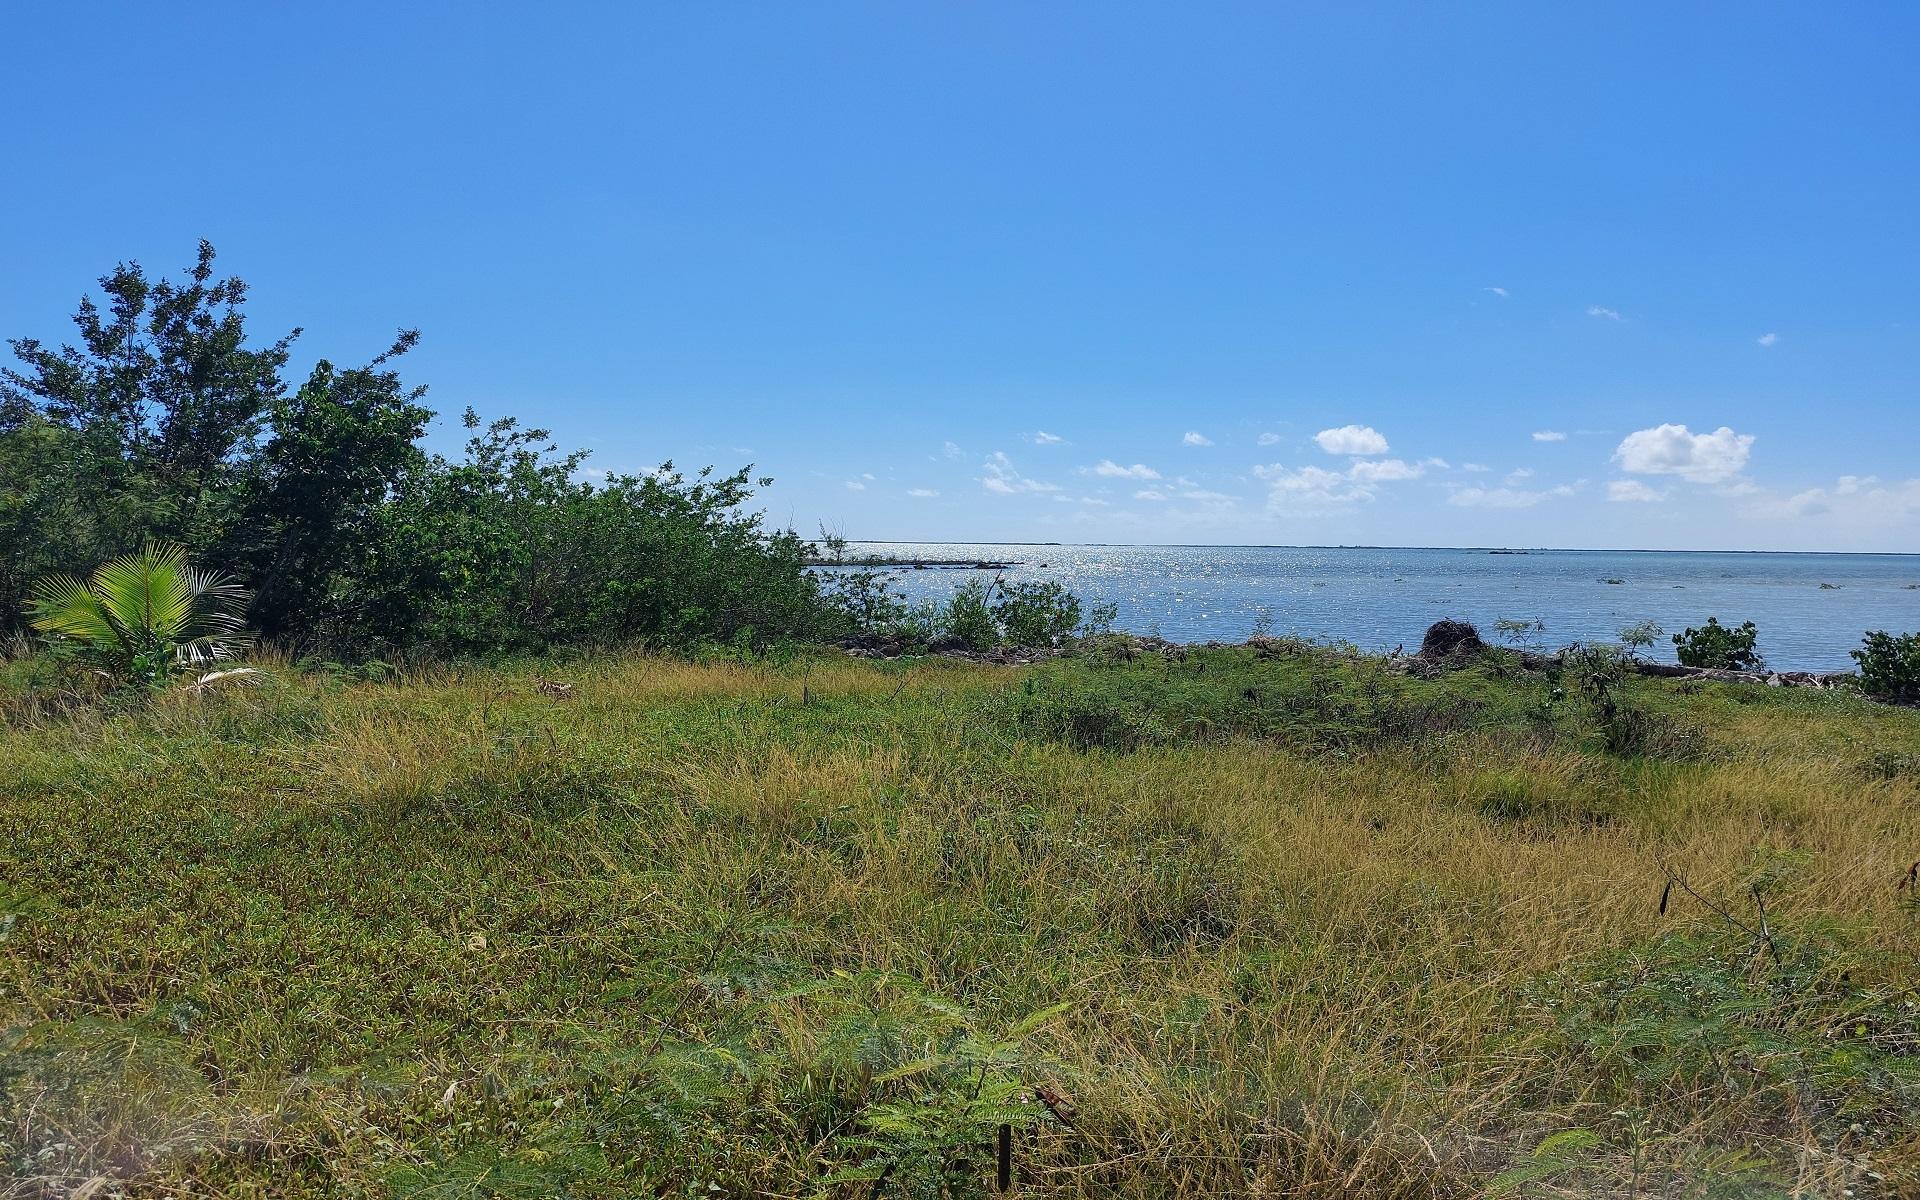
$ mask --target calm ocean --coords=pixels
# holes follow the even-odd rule
[[[1058,579],[1088,602],[1109,601],[1119,606],[1119,628],[1181,641],[1242,641],[1265,613],[1275,633],[1346,640],[1373,651],[1416,647],[1426,626],[1445,616],[1473,621],[1491,641],[1496,618],[1541,620],[1540,641],[1554,646],[1578,640],[1614,640],[1624,626],[1651,619],[1671,633],[1715,615],[1725,622],[1755,621],[1762,655],[1777,669],[1835,670],[1852,668],[1848,655],[1865,630],[1920,631],[1920,556],[1711,552],[1537,551],[1506,553],[1461,549],[1421,549],[857,543],[850,552],[936,559],[979,558],[1022,563],[1004,572],[1007,579]],[[914,599],[943,597],[972,571],[902,571],[898,583]],[[1656,653],[1672,658],[1665,638]]]

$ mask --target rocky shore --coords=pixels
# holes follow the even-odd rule
[[[1552,670],[1563,665],[1565,651],[1550,653],[1497,648],[1484,641],[1471,623],[1444,619],[1428,628],[1418,651],[1409,654],[1397,649],[1384,657],[1393,669],[1427,678],[1460,668],[1489,650],[1512,657],[1528,670]],[[847,656],[866,659],[891,659],[920,654],[998,665],[1027,665],[1075,653],[1090,639],[1055,647],[998,647],[976,650],[945,639],[926,644],[899,637],[880,635],[856,635],[838,643]],[[1742,671],[1681,666],[1635,658],[1626,659],[1627,668],[1638,675],[1827,690],[1849,686],[1856,677],[1850,672]],[[1152,636],[1119,633],[1098,635],[1097,642],[1106,651],[1130,659],[1155,655],[1181,661],[1192,649],[1249,648],[1265,656],[1293,653],[1301,644],[1295,639],[1257,635],[1243,642],[1178,643]]]

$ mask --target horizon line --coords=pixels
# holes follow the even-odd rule
[[[1004,546],[1102,548],[1346,550],[1424,550],[1497,551],[1539,553],[1754,554],[1840,556],[1920,557],[1920,550],[1901,551],[1783,550],[1708,548],[1571,547],[1495,545],[1450,545],[1242,543],[1151,543],[1002,540],[963,540],[900,538],[848,538],[849,545],[902,544],[952,546]]]

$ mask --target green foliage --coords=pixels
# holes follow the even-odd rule
[[[1523,1195],[1716,1195],[1817,1162],[1808,1194],[1908,1195],[1914,1154],[1911,908],[1894,884],[1912,859],[1911,778],[1868,779],[1856,760],[1872,750],[1920,752],[1920,713],[1840,693],[1628,680],[1635,705],[1727,728],[1715,757],[1671,762],[1604,754],[1575,681],[1487,658],[1429,680],[1338,647],[1166,648],[1117,636],[1018,672],[948,661],[873,664],[813,653],[792,661],[565,654],[506,664],[271,672],[267,686],[51,720],[0,718],[0,961],[12,1003],[0,1041],[0,1162],[27,1194],[113,1193],[319,1196],[814,1196],[974,1195],[990,1185],[999,1123],[1024,1195],[1484,1195],[1497,1175]],[[1722,887],[1760,886],[1787,974],[1754,936],[1708,922],[1702,953],[1651,941],[1656,861],[1673,854]],[[1714,987],[1768,1005],[1699,1042],[1690,1018],[1721,1022]],[[1554,682],[1569,694],[1544,727],[1527,710]],[[46,656],[0,663],[3,694]],[[1792,967],[1811,941],[1820,966]]]
[[[1849,652],[1859,667],[1861,689],[1879,698],[1903,701],[1920,701],[1920,634],[1892,635],[1884,631],[1869,631],[1864,635],[1862,648]]]
[[[239,280],[214,278],[212,246],[202,242],[197,261],[182,280],[150,280],[138,264],[122,264],[99,281],[106,309],[84,297],[74,318],[80,344],[53,349],[30,337],[9,341],[21,368],[0,368],[0,613],[18,614],[31,581],[50,573],[78,574],[154,540],[184,545],[199,555],[221,540],[234,518],[238,489],[265,425],[265,415],[284,390],[279,375],[297,331],[261,348],[247,347],[243,310],[247,287]]]
[[[56,652],[79,659],[117,684],[151,687],[162,686],[186,670],[233,658],[251,642],[240,615],[248,594],[228,577],[190,567],[183,549],[176,546],[149,546],[140,552],[102,564],[86,581],[63,575],[50,576],[35,585],[26,608],[32,627],[48,636]]]
[[[1737,627],[1722,626],[1716,617],[1709,617],[1704,627],[1688,627],[1684,632],[1672,635],[1679,662],[1684,666],[1732,670],[1758,670],[1764,666],[1764,661],[1756,651],[1757,630],[1753,622],[1749,621]]]
[[[820,573],[822,598],[836,623],[856,637],[880,639],[904,647],[981,651],[1004,645],[1024,648],[1059,647],[1074,637],[1082,627],[1080,599],[1056,581],[986,582],[976,576],[963,581],[944,602],[909,605],[893,585],[897,573],[870,568],[837,566]],[[1095,606],[1084,631],[1090,636],[1108,633],[1118,610],[1112,605]]]
[[[427,455],[418,443],[431,417],[422,388],[403,385],[393,363],[419,340],[411,329],[365,366],[341,369],[322,359],[295,389],[282,378],[297,331],[261,348],[247,344],[244,282],[214,277],[214,249],[206,243],[183,281],[150,280],[138,264],[124,264],[101,280],[107,311],[85,297],[75,318],[80,344],[53,350],[30,338],[11,342],[22,367],[0,371],[0,614],[18,614],[31,581],[49,574],[75,575],[155,539],[183,546],[194,559],[226,564],[251,591],[250,621],[267,636],[327,657],[350,659],[379,654],[468,655],[640,640],[678,647],[741,640],[754,647],[831,632],[845,618],[823,605],[804,542],[790,532],[768,531],[748,508],[756,485],[748,474],[680,476],[668,463],[652,474],[581,480],[582,454],[558,455],[542,433],[504,419],[475,432],[463,461]]]
[[[426,457],[416,444],[432,414],[420,402],[425,388],[406,388],[387,364],[413,347],[418,337],[409,330],[367,367],[341,370],[322,360],[292,397],[276,397],[265,416],[274,434],[250,461],[236,497],[237,518],[217,549],[223,559],[246,571],[256,590],[251,614],[266,637],[299,639],[316,635],[360,603],[354,592],[373,566],[383,507],[401,486],[424,468]]]
[[[1340,649],[1300,643],[1284,653],[1265,653],[1239,648],[1185,648],[1171,654],[1142,654],[1123,638],[1111,646],[1094,640],[1085,651],[1098,670],[1063,665],[1036,671],[1003,700],[1024,731],[1080,748],[1125,751],[1192,740],[1217,741],[1243,737],[1269,740],[1311,751],[1348,750],[1432,739],[1494,721],[1519,720],[1519,703],[1503,699],[1498,716],[1488,710],[1495,697],[1484,674],[1463,671],[1443,682],[1422,680],[1391,672],[1382,662]]]
[[[1498,636],[1509,645],[1517,648],[1538,646],[1540,637],[1546,628],[1543,620],[1535,619],[1499,618],[1494,623],[1494,628]]]
[[[912,612],[894,584],[898,572],[856,567],[831,569],[820,574],[822,599],[853,634],[884,635],[899,631]]]
[[[1599,1135],[1588,1129],[1568,1129],[1549,1135],[1530,1151],[1523,1162],[1496,1176],[1489,1184],[1489,1192],[1496,1196],[1512,1194],[1526,1184],[1550,1180],[1588,1165],[1594,1156],[1593,1152],[1602,1143]]]
[[[1117,603],[1111,602],[1101,602],[1093,605],[1086,616],[1082,631],[1083,636],[1094,638],[1106,637],[1113,634],[1119,611]]]
[[[1071,637],[1081,624],[1081,606],[1077,597],[1058,581],[998,583],[992,613],[1005,643],[1022,647],[1054,647]]]
[[[1650,620],[1645,620],[1623,628],[1619,633],[1620,643],[1635,652],[1645,651],[1655,645],[1664,632],[1660,625]]]
[[[848,1163],[827,1175],[821,1184],[886,1180],[891,1194],[925,1200],[986,1194],[996,1131],[1002,1124],[1025,1130],[1045,1117],[1045,1110],[1023,1100],[1033,1087],[1023,1041],[1066,1011],[1066,1004],[1051,1006],[990,1033],[967,1008],[932,994],[912,981],[882,972],[842,972],[785,993],[782,999],[798,1001],[818,1036],[777,1068],[799,1094],[790,1101],[826,1130],[833,1155]]]
[[[1746,914],[1660,937],[1624,950],[1587,957],[1538,987],[1531,997],[1552,1020],[1561,1050],[1580,1065],[1579,1077],[1605,1098],[1654,1095],[1684,1109],[1695,1095],[1737,1099],[1779,1120],[1800,1112],[1843,1131],[1849,1122],[1892,1119],[1920,1097],[1920,1068],[1907,1048],[1920,1033],[1915,1011],[1899,992],[1856,983],[1837,945],[1829,938],[1768,924],[1750,906]]]
[[[599,1147],[583,1144],[564,1144],[557,1147],[535,1146],[520,1154],[508,1154],[496,1145],[485,1145],[457,1153],[439,1162],[399,1167],[388,1176],[396,1200],[564,1200],[574,1194],[574,1185],[606,1176],[607,1164]]]
[[[940,609],[936,621],[936,635],[939,641],[956,648],[975,651],[987,650],[1000,642],[1001,634],[990,601],[992,586],[976,577],[968,579],[958,586]]]
[[[425,649],[440,655],[490,654],[558,645],[610,645],[638,641],[678,648],[743,639],[752,647],[829,631],[817,581],[805,565],[809,547],[791,533],[767,534],[758,515],[742,511],[753,491],[746,471],[720,477],[708,468],[689,480],[667,464],[651,475],[612,475],[599,486],[577,478],[585,454],[559,454],[544,430],[523,428],[510,417],[484,425],[470,409],[464,419],[472,433],[463,461],[434,456],[403,478],[396,495],[376,514],[360,607],[344,614],[334,638],[364,652],[383,647]]]
[[[1621,752],[1629,750],[1634,726],[1631,712],[1624,706],[1621,694],[1629,674],[1625,652],[1603,645],[1570,646],[1563,655],[1564,668],[1578,694],[1588,701],[1595,720],[1610,750]]]

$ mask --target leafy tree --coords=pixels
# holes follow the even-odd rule
[[[1080,624],[1081,608],[1078,598],[1058,581],[1030,581],[998,584],[999,597],[992,606],[993,614],[1002,631],[1005,641],[1013,645],[1027,647],[1053,647],[1072,636]]]
[[[348,658],[391,649],[468,655],[637,640],[681,648],[715,640],[757,647],[844,629],[806,565],[813,549],[790,531],[769,531],[749,505],[756,485],[749,472],[680,474],[670,463],[651,473],[584,480],[581,453],[561,454],[543,431],[466,416],[472,436],[462,460],[428,455],[418,443],[431,418],[421,388],[404,386],[392,364],[418,341],[410,329],[365,367],[342,369],[323,359],[291,393],[282,379],[296,331],[264,347],[247,344],[242,281],[214,276],[214,249],[206,244],[183,279],[151,281],[138,264],[123,264],[99,282],[105,299],[84,298],[75,317],[80,343],[53,350],[30,338],[11,342],[21,368],[0,371],[0,613],[19,614],[31,581],[49,574],[74,575],[155,539],[182,546],[194,559],[227,563],[252,590],[252,621],[269,636]]]
[[[1920,634],[1893,635],[1883,631],[1869,631],[1864,635],[1862,648],[1851,651],[1850,655],[1860,667],[1861,688],[1872,695],[1899,701],[1920,701]]]
[[[81,342],[54,350],[29,337],[8,342],[24,369],[0,368],[0,430],[13,431],[36,417],[69,433],[68,456],[94,497],[139,496],[136,525],[114,529],[115,536],[130,545],[151,537],[203,545],[223,519],[223,491],[284,385],[280,377],[299,329],[262,348],[248,349],[243,309],[248,287],[238,278],[214,279],[214,247],[202,240],[196,262],[183,281],[150,280],[139,263],[123,263],[98,281],[108,304],[104,313],[91,296],[83,297],[74,318]]]
[[[427,456],[415,445],[433,414],[420,403],[424,387],[406,388],[387,364],[416,344],[418,332],[405,331],[388,351],[363,368],[341,370],[324,360],[316,365],[306,383],[291,396],[275,400],[267,416],[273,434],[252,462],[241,488],[238,520],[222,548],[231,561],[244,565],[255,584],[254,620],[265,635],[285,638],[320,629],[356,602],[343,593],[364,570],[367,549],[382,507],[410,472],[418,471]]]
[[[992,587],[978,578],[970,578],[957,587],[939,613],[936,623],[940,639],[959,649],[981,651],[993,647],[1000,639],[1000,631],[989,602]]]
[[[21,367],[0,369],[0,604],[18,613],[29,582],[52,571],[72,574],[155,539],[182,545],[197,555],[227,561],[256,584],[253,618],[269,635],[287,636],[319,621],[372,517],[402,471],[422,456],[414,445],[431,415],[385,364],[414,345],[418,333],[404,331],[391,349],[364,368],[341,371],[324,360],[291,396],[281,376],[299,329],[263,347],[248,346],[244,307],[248,286],[238,278],[215,278],[215,249],[203,240],[195,263],[180,281],[150,279],[139,263],[124,263],[99,280],[103,301],[84,296],[74,317],[80,343],[53,349],[30,337],[9,341]]]
[[[35,584],[28,607],[31,625],[51,638],[57,650],[72,655],[115,682],[150,687],[162,685],[187,669],[237,656],[250,641],[239,614],[246,600],[245,590],[225,576],[192,568],[180,546],[152,546],[102,565],[85,581],[66,575],[51,576]]]
[[[1622,629],[1619,633],[1620,643],[1636,654],[1651,648],[1665,632],[1660,625],[1650,620],[1643,620]]]
[[[849,631],[856,634],[891,634],[900,631],[910,614],[910,608],[894,585],[897,572],[867,568],[838,568],[820,575],[823,599],[843,620]]]
[[[1764,666],[1764,662],[1756,650],[1757,631],[1753,622],[1749,621],[1738,627],[1721,626],[1717,617],[1709,617],[1705,626],[1697,628],[1689,627],[1682,633],[1672,635],[1679,661],[1683,666],[1732,670],[1757,670]]]
[[[491,653],[565,644],[651,643],[673,647],[744,639],[750,644],[823,635],[836,625],[806,564],[812,547],[790,532],[767,532],[759,514],[745,510],[753,488],[746,469],[723,477],[706,468],[690,479],[667,464],[647,475],[611,475],[598,487],[579,478],[584,453],[560,454],[544,430],[523,428],[510,417],[486,426],[469,410],[464,421],[473,433],[461,462],[434,456],[403,477],[392,501],[379,511],[371,547],[360,628],[373,643],[422,646],[444,654]]]

